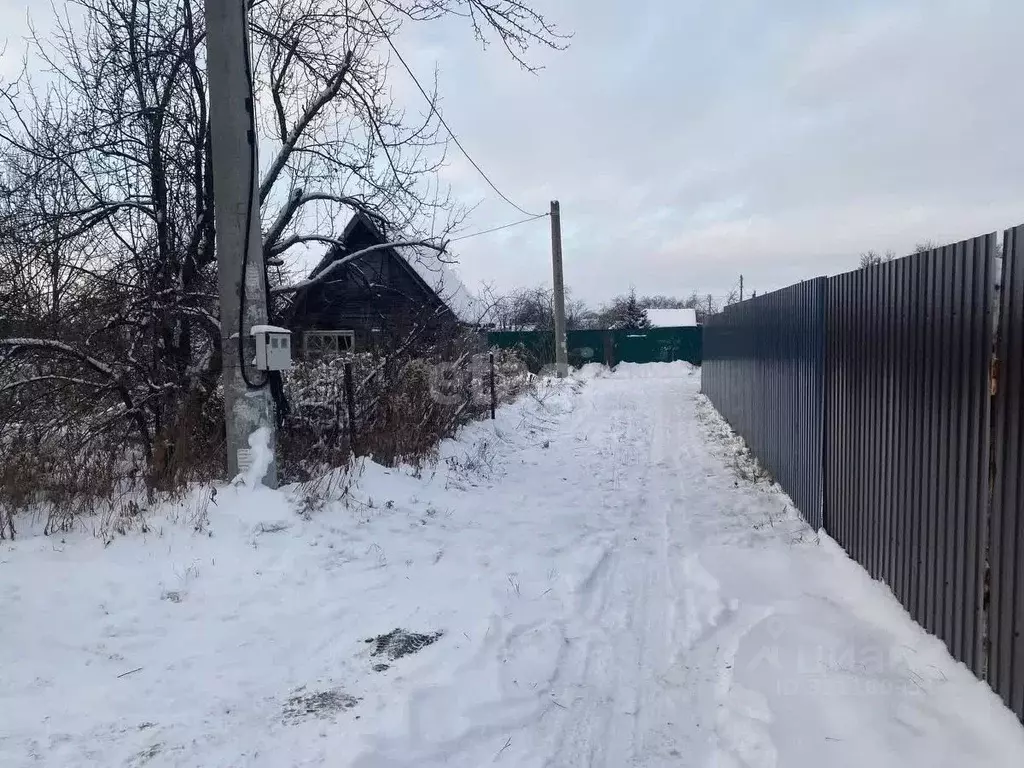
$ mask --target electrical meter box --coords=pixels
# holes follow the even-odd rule
[[[269,371],[279,371],[291,369],[291,332],[284,328],[267,325],[257,325],[252,327],[251,334],[255,341],[255,365],[258,370]]]

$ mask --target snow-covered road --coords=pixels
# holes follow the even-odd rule
[[[298,519],[287,493],[222,490],[202,532],[154,517],[147,533],[117,537],[107,549],[91,535],[0,544],[0,765],[263,766],[320,765],[364,768],[450,766],[743,766],[747,768],[843,766],[1024,766],[1024,731],[993,694],[910,621],[890,593],[799,520],[782,494],[752,480],[737,442],[699,394],[699,373],[681,365],[628,366],[569,385],[553,384],[444,446],[438,471],[411,474],[367,465],[350,501]],[[442,637],[413,655],[391,660],[365,639],[399,628]]]

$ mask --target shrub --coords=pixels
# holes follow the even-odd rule
[[[121,427],[102,431],[107,402],[90,403],[70,384],[46,383],[29,396],[26,389],[0,398],[0,446],[6,458],[0,466],[0,539],[16,535],[15,515],[28,511],[45,516],[44,533],[69,531],[80,517],[101,514],[119,521],[118,530],[141,509],[138,503],[182,497],[189,487],[225,476],[223,402],[219,389],[191,391],[173,410],[177,417],[153,436],[151,456],[146,457],[123,428],[123,419],[113,423]],[[438,442],[454,436],[463,424],[488,416],[491,402],[488,354],[470,334],[439,345],[392,355],[361,354],[298,363],[284,378],[284,391],[290,407],[277,432],[280,483],[302,483],[312,507],[337,488],[347,488],[346,475],[353,452],[389,466],[405,464],[420,468],[436,457]],[[495,350],[495,382],[498,402],[513,401],[529,387],[532,377],[515,351]],[[345,363],[352,365],[355,394],[355,445],[351,440],[344,380]]]

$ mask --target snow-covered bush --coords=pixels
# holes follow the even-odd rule
[[[240,320],[220,312],[214,192],[206,27],[200,3],[171,0],[70,0],[67,21],[62,3],[47,34],[34,36],[25,55],[48,63],[61,77],[27,66],[0,84],[0,441],[8,441],[0,462],[16,464],[0,481],[0,507],[23,509],[56,474],[76,478],[68,487],[86,492],[95,473],[81,467],[79,453],[103,457],[119,481],[141,456],[134,479],[151,492],[170,492],[200,478],[223,476],[223,427],[218,388],[232,326]],[[442,250],[466,211],[437,185],[437,165],[431,155],[444,134],[435,112],[425,123],[397,108],[391,95],[389,68],[378,65],[377,47],[402,25],[466,16],[460,3],[440,2],[383,8],[385,31],[368,5],[325,0],[244,4],[253,52],[252,86],[257,104],[275,104],[277,120],[260,122],[262,146],[274,145],[259,184],[262,260],[270,266],[269,318],[281,321],[313,243],[334,247],[352,213],[367,215],[421,253]],[[562,35],[524,3],[500,1],[471,19],[476,36],[497,35],[520,64],[531,45],[561,48]]]
[[[160,461],[154,462],[126,435],[120,409],[110,407],[103,399],[89,399],[75,385],[56,380],[41,382],[30,398],[26,387],[0,393],[0,533],[0,537],[15,535],[14,513],[29,511],[44,518],[44,533],[68,531],[79,517],[118,512],[121,505],[136,508],[138,503],[179,494],[193,484],[209,482],[224,475],[223,407],[218,396],[201,400],[187,398],[179,410],[180,418],[161,432],[151,446]]]
[[[424,350],[414,356],[378,356],[363,354],[297,363],[286,379],[285,390],[291,409],[283,423],[280,436],[282,480],[302,481],[344,464],[352,450],[387,465],[407,464],[418,466],[433,458],[437,445],[467,422],[488,416],[490,405],[490,377],[488,353],[480,351],[475,338],[467,337],[448,344],[444,350]],[[521,359],[508,350],[495,350],[495,388],[498,402],[508,402],[519,396],[532,381]],[[345,363],[351,363],[353,369],[355,426],[350,430],[344,380]]]
[[[178,408],[178,421],[162,429],[151,449],[159,461],[148,459],[125,433],[122,411],[103,400],[83,398],[78,384],[50,373],[29,398],[26,387],[0,393],[0,536],[13,536],[16,530],[14,514],[30,510],[46,519],[45,532],[68,530],[80,516],[111,515],[113,506],[179,496],[189,488],[223,478],[225,472],[223,406],[219,392],[187,399]],[[441,345],[402,350],[390,356],[363,354],[300,362],[283,378],[288,410],[280,420],[278,437],[280,481],[311,483],[327,474],[349,466],[350,455],[371,456],[381,464],[421,466],[434,457],[438,443],[467,422],[488,416],[491,402],[489,360],[475,336],[465,335]],[[495,350],[495,382],[498,402],[513,400],[529,386],[532,378],[513,351]],[[345,364],[352,363],[355,398],[355,445],[351,440],[344,378]],[[33,374],[27,369],[17,372],[22,377]]]

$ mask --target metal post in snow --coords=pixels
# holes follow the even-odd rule
[[[615,368],[614,349],[614,338],[613,331],[609,330],[605,330],[603,338],[604,346],[604,357],[605,365],[610,369]]]
[[[495,359],[493,351],[489,353],[489,369],[491,404],[491,418],[493,421],[496,417],[497,396],[496,392]]]
[[[348,427],[350,452],[354,455],[358,455],[357,450],[357,446],[355,414],[354,388],[352,362],[346,362],[344,365],[344,383],[346,396],[348,419]]]

